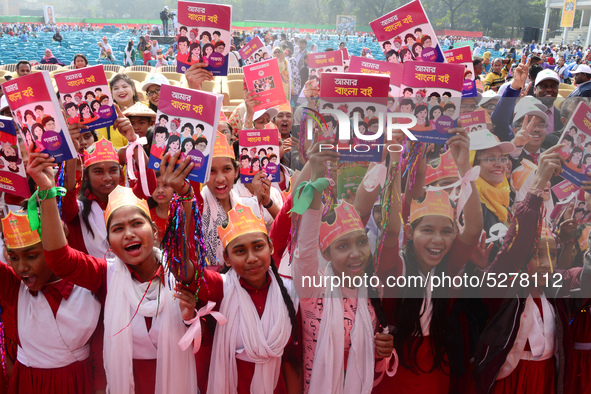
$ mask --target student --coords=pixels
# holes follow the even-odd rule
[[[501,250],[487,271],[495,274],[521,272],[520,279],[527,278],[528,284],[510,288],[488,288],[488,296],[504,298],[485,298],[491,314],[489,323],[480,337],[475,358],[476,389],[480,392],[503,393],[520,391],[528,393],[548,393],[563,392],[572,382],[563,379],[569,366],[566,358],[570,350],[565,347],[571,344],[568,325],[570,320],[563,303],[555,298],[576,296],[575,290],[588,291],[581,286],[582,277],[589,274],[589,266],[572,268],[567,270],[555,270],[557,258],[557,244],[553,234],[540,222],[543,200],[541,193],[554,174],[562,172],[564,160],[556,151],[562,146],[557,145],[541,154],[539,166],[526,198],[517,208]],[[563,278],[559,286],[553,284],[555,273]],[[508,326],[503,324],[510,321],[514,324]]]
[[[207,251],[209,263],[217,269],[224,261],[223,253],[224,249],[216,229],[227,219],[227,213],[239,202],[243,205],[259,206],[258,200],[253,198],[241,198],[233,187],[239,176],[238,165],[235,159],[233,149],[227,144],[227,140],[221,133],[217,133],[213,153],[209,179],[200,192],[204,202],[202,218],[203,232],[206,237],[208,245]],[[268,203],[270,199],[268,190],[261,188],[261,193],[263,204]]]
[[[321,178],[326,174],[326,162],[338,160],[340,153],[333,151],[320,151],[318,141],[310,149],[308,166],[311,174],[310,183],[304,189],[313,185],[311,203],[295,200],[292,212],[302,213],[293,263],[294,284],[299,288],[302,321],[305,392],[315,393],[320,392],[340,393],[345,392],[370,392],[374,384],[374,374],[378,365],[387,364],[393,351],[393,337],[388,333],[386,318],[377,289],[365,287],[355,288],[345,284],[335,288],[330,286],[306,284],[305,278],[312,278],[317,281],[322,278],[336,276],[352,280],[357,277],[372,276],[374,272],[374,265],[382,265],[372,259],[370,245],[359,216],[353,206],[343,202],[323,219],[321,202],[322,186],[329,183]],[[392,246],[397,245],[400,222],[395,219],[390,222],[385,232],[384,245],[390,254]],[[324,260],[319,261],[318,247]]]
[[[164,182],[163,177],[159,171],[155,173],[157,184],[157,186],[148,202],[150,206],[150,217],[158,229],[158,240],[161,242],[168,226],[168,218],[170,203],[174,194],[174,190]]]
[[[453,384],[451,375],[467,368],[469,361],[461,351],[463,331],[453,336],[443,336],[453,328],[448,318],[454,303],[446,293],[450,289],[438,288],[432,291],[427,287],[390,288],[384,296],[385,309],[388,315],[388,322],[395,327],[394,346],[399,358],[398,370],[394,378],[384,378],[384,383],[402,393],[449,393]],[[409,219],[403,214],[406,246],[400,246],[402,253],[391,253],[394,258],[385,261],[392,267],[380,267],[398,275],[424,277],[445,274],[453,277],[462,269],[480,238],[482,230],[482,212],[475,182],[471,182],[472,191],[463,208],[464,227],[460,233],[456,226],[456,218],[461,212],[455,213],[446,191],[427,191],[424,197],[405,203],[410,205]],[[447,141],[462,179],[470,170],[469,138],[464,128],[456,128],[449,131],[453,136]],[[375,201],[378,192],[378,188],[369,193],[364,186],[359,188],[355,202],[356,207],[366,206],[368,201]],[[389,208],[389,218],[398,218],[399,206],[395,201]],[[363,218],[370,213],[366,207],[361,213]],[[460,351],[459,358],[454,352]]]
[[[104,218],[108,231],[107,238],[114,255],[109,261],[87,255],[68,246],[61,224],[55,198],[47,198],[41,202],[41,229],[43,247],[48,265],[58,276],[71,281],[98,294],[104,306],[104,362],[107,379],[107,392],[118,393],[188,393],[197,391],[196,373],[193,354],[189,351],[182,351],[178,343],[187,330],[182,320],[188,320],[193,312],[177,302],[176,281],[168,269],[162,265],[162,252],[154,246],[158,231],[149,216],[149,209],[146,202],[137,198],[129,188],[119,187],[110,196]],[[53,159],[41,154],[30,154],[29,173],[41,190],[52,190],[54,186]],[[190,196],[191,188],[184,180],[193,165],[186,161],[173,172],[171,165],[167,179],[177,194]],[[177,161],[178,155],[171,159]]]
[[[297,356],[296,347],[298,340],[298,322],[296,318],[297,302],[290,297],[291,281],[280,277],[272,257],[273,246],[263,221],[250,207],[237,203],[228,214],[228,218],[217,230],[222,243],[224,260],[223,274],[206,269],[204,276],[209,292],[203,286],[198,294],[200,303],[213,301],[220,306],[220,312],[228,320],[226,324],[217,326],[215,330],[207,386],[207,393],[248,393],[255,392],[276,393],[301,392],[301,363]]]
[[[31,229],[27,214],[16,214],[11,212],[2,221],[4,248],[4,255],[9,264],[0,263],[0,303],[12,306],[11,310],[17,323],[18,343],[18,352],[10,379],[9,392],[17,393],[44,393],[55,392],[71,394],[83,393],[88,394],[94,393],[89,341],[96,328],[101,311],[100,303],[91,291],[77,286],[65,279],[59,279],[47,264],[44,254],[39,233]],[[58,216],[57,224],[61,227]]]

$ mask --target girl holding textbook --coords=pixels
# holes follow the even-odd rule
[[[454,341],[468,335],[454,330],[449,318],[454,303],[447,288],[436,288],[433,294],[428,287],[390,288],[384,296],[384,307],[388,316],[388,322],[395,327],[394,346],[399,358],[398,370],[394,378],[384,377],[384,387],[396,387],[399,393],[449,393],[453,384],[449,374],[468,366],[468,360],[458,359],[455,352],[458,347]],[[470,196],[463,196],[466,202],[463,207],[464,227],[460,233],[455,220],[461,213],[456,213],[452,207],[447,193],[443,190],[427,191],[423,199],[410,201],[410,220],[404,224],[405,246],[400,246],[402,253],[390,254],[393,258],[386,260],[384,269],[406,276],[440,276],[444,273],[449,276],[454,276],[462,269],[480,238],[482,230],[482,213],[478,193],[473,181],[476,172],[470,168],[469,151],[470,141],[464,128],[456,128],[449,131],[452,135],[447,144],[456,162],[460,177],[471,184],[472,190]],[[375,201],[378,189],[368,192],[365,179],[356,196],[355,206],[362,207],[365,201]],[[399,217],[399,204],[395,198],[389,209],[390,218]],[[366,212],[362,210],[362,216],[367,216]],[[452,331],[454,335],[443,335]]]
[[[97,326],[101,310],[101,306],[94,293],[86,289],[75,285],[66,279],[61,279],[51,270],[46,261],[39,233],[31,228],[27,214],[11,213],[1,221],[4,245],[4,258],[10,265],[0,263],[0,304],[11,305],[11,309],[5,312],[13,314],[16,323],[18,349],[16,359],[9,382],[9,393],[44,393],[89,394],[94,393],[93,374],[90,357],[90,339]],[[40,198],[48,193],[40,192]],[[58,216],[56,223],[61,228]]]
[[[71,180],[75,178],[75,172],[71,171],[66,173],[67,180],[65,184],[68,189],[62,205],[62,217],[70,230],[69,240],[75,248],[96,257],[104,257],[108,250],[107,231],[104,222],[104,211],[107,206],[109,194],[120,184],[122,174],[118,155],[112,143],[102,138],[89,147],[84,156],[84,168],[82,177],[83,181],[77,194],[76,182]],[[117,108],[119,117],[114,124],[130,141],[135,141],[137,137],[129,119],[125,118]],[[153,172],[147,171],[148,188],[151,190],[155,189],[156,184]],[[133,190],[142,198],[147,198],[143,194],[141,185],[138,181]],[[137,164],[137,154],[145,154],[144,150],[136,147],[134,153]]]
[[[302,215],[297,236],[297,246],[293,253],[293,273],[294,283],[299,289],[302,318],[302,332],[304,383],[304,393],[365,393],[370,392],[390,363],[393,351],[393,338],[390,333],[378,290],[371,287],[354,287],[346,281],[374,275],[374,261],[368,239],[359,216],[353,206],[343,202],[323,218],[321,195],[323,189],[329,185],[325,177],[327,161],[338,161],[340,154],[335,151],[320,151],[320,143],[316,142],[310,150],[308,166],[311,174],[310,183],[301,183],[296,192],[292,211]],[[397,243],[400,224],[395,218],[389,223],[384,240],[384,247],[389,248]],[[317,286],[308,284],[304,278],[313,278],[314,283],[321,283],[322,278],[334,276],[345,279],[343,285],[333,288],[330,284]],[[321,264],[318,252],[319,246],[323,259]],[[326,143],[335,143],[331,139]]]
[[[107,380],[107,392],[122,394],[141,393],[197,393],[195,359],[191,351],[182,351],[178,344],[187,329],[183,321],[192,317],[193,311],[188,309],[185,302],[178,302],[179,293],[175,293],[176,279],[162,263],[162,253],[155,245],[157,230],[149,215],[149,209],[146,202],[137,198],[130,189],[119,186],[110,194],[104,217],[106,223],[108,243],[115,256],[107,260],[90,256],[68,246],[60,221],[56,200],[52,197],[55,187],[53,171],[54,159],[46,155],[30,152],[28,172],[41,191],[47,191],[48,197],[41,201],[41,229],[43,249],[48,266],[55,274],[97,294],[104,306],[104,363]],[[167,182],[178,195],[191,197],[192,190],[185,178],[193,166],[187,159],[175,170],[164,165],[168,172]],[[173,162],[177,161],[179,155],[172,157]]]
[[[208,246],[207,254],[210,265],[216,266],[223,265],[224,259],[222,242],[218,235],[217,229],[227,218],[227,213],[239,202],[243,205],[248,205],[258,209],[259,202],[265,203],[269,201],[270,188],[261,188],[256,198],[240,197],[234,187],[239,175],[238,164],[235,159],[233,148],[227,142],[227,138],[222,134],[216,131],[216,138],[213,153],[209,179],[201,191],[201,195],[203,199],[203,211],[202,218],[203,230]]]

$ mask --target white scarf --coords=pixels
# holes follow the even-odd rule
[[[205,185],[201,191],[202,197],[204,201],[202,219],[202,230],[205,236],[207,243],[207,255],[210,265],[223,265],[224,260],[223,255],[224,248],[218,235],[218,228],[227,218],[227,214],[216,197],[209,190]],[[229,194],[231,206],[234,207],[237,202],[252,207],[254,213],[260,212],[259,205],[255,198],[241,198],[233,187]]]
[[[343,322],[344,318],[344,310],[342,294],[340,286],[334,289],[327,285],[323,301],[324,309],[314,357],[314,364],[311,377],[309,393],[314,394],[328,393],[337,394],[360,394],[370,393],[373,387],[374,370],[375,366],[373,335],[373,323],[369,312],[367,288],[363,287],[359,288],[356,315],[350,335],[351,339],[351,346],[348,358],[346,376],[344,372],[344,354],[343,350],[344,338]],[[334,273],[331,264],[327,264],[325,276],[331,277]]]
[[[108,260],[108,269],[113,271],[107,275],[112,275],[108,287],[104,316],[104,365],[108,384],[106,392],[117,394],[134,394],[133,355],[133,334],[130,322],[134,312],[138,309],[135,319],[146,317],[162,319],[162,326],[159,332],[157,348],[156,393],[197,393],[197,382],[194,355],[189,351],[182,351],[178,344],[186,330],[181,317],[178,301],[173,298],[174,292],[157,278],[153,280],[144,298],[140,304],[149,283],[139,283],[133,280],[128,268],[118,257]],[[167,281],[174,288],[175,281],[173,276],[168,273]],[[156,256],[160,259],[161,252],[155,249]]]
[[[105,255],[109,249],[109,245],[107,239],[107,233],[103,210],[96,201],[90,201],[91,209],[88,218],[90,227],[87,226],[82,218],[83,205],[81,201],[78,201],[79,215],[81,230],[86,248],[89,255],[99,258],[105,258]],[[92,228],[92,234],[90,231]]]
[[[238,377],[236,357],[255,363],[255,370],[250,389],[250,393],[272,394],[277,384],[281,367],[281,361],[284,349],[288,342],[292,331],[289,314],[284,302],[279,285],[271,269],[269,269],[271,281],[263,315],[260,319],[255,306],[246,290],[240,285],[239,277],[234,270],[230,270],[227,274],[223,275],[224,283],[224,297],[221,303],[220,312],[229,319],[226,325],[217,325],[213,346],[208,383],[207,393],[237,393]],[[244,348],[242,353],[237,354],[237,340],[242,340]]]

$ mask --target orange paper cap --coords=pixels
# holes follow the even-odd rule
[[[220,110],[219,118],[218,122],[228,122],[228,120],[225,114],[221,111]]]
[[[124,187],[119,185],[110,193],[108,199],[108,203],[104,213],[105,217],[105,222],[108,222],[109,218],[113,212],[117,209],[121,207],[128,206],[135,206],[143,210],[150,218],[150,212],[147,201],[139,198],[134,194],[131,188]]]
[[[38,231],[32,231],[30,225],[27,214],[16,214],[10,211],[8,215],[1,220],[2,224],[2,229],[4,237],[4,241],[7,248],[11,249],[24,248],[35,244],[41,242],[41,241]]]
[[[232,147],[228,143],[225,135],[220,133],[221,132],[216,132],[216,138],[214,147],[213,158],[220,157],[227,157],[235,159],[234,151]]]
[[[554,239],[554,235],[550,229],[548,227],[544,226],[541,228],[540,238],[550,238]]]
[[[537,170],[537,165],[527,159],[523,159],[520,166],[511,174],[511,183],[515,191],[519,191],[523,186],[528,177]]]
[[[454,210],[450,202],[448,193],[444,191],[427,191],[425,199],[420,203],[415,200],[412,200],[410,212],[410,223],[412,223],[416,220],[425,216],[434,215],[447,217],[454,222]]]
[[[103,137],[98,141],[93,144],[85,153],[84,168],[86,168],[93,164],[105,162],[114,162],[119,163],[119,160],[117,152],[114,148],[112,143]]]
[[[364,231],[364,226],[358,214],[353,205],[343,202],[335,208],[335,219],[333,223],[323,222],[321,223],[320,232],[320,246],[322,251],[326,250],[332,242],[333,242],[338,238],[346,234],[359,230]]]
[[[223,226],[218,226],[218,234],[224,248],[233,240],[239,236],[250,233],[261,232],[267,234],[267,231],[265,223],[262,218],[257,217],[253,212],[250,206],[245,206],[238,203],[228,214],[228,224],[225,229]]]
[[[441,155],[440,156],[440,161],[438,167],[432,167],[431,165],[427,165],[426,169],[426,173],[425,184],[429,185],[435,182],[444,178],[456,176],[459,180],[459,173],[457,165],[451,153],[451,150],[449,150]]]
[[[276,107],[278,111],[278,113],[284,112],[288,112],[291,113],[292,111],[291,105],[290,104],[286,102],[286,103],[281,104]]]

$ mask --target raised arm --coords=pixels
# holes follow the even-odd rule
[[[460,241],[467,245],[476,245],[480,238],[483,227],[483,215],[479,195],[474,181],[470,181],[472,192],[469,197],[463,208],[464,218],[464,226],[463,230],[459,236]],[[454,134],[447,143],[457,164],[461,179],[471,170],[469,155],[470,140],[464,128],[461,127],[452,129],[448,132]]]

